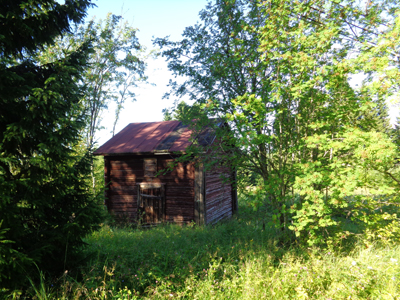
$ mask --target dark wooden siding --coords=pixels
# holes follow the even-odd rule
[[[154,177],[145,176],[144,167],[144,158],[157,158],[157,171],[165,170],[170,164],[174,162],[174,158],[159,155],[157,156],[109,156],[104,159],[109,162],[105,169],[106,183],[110,182],[108,191],[106,193],[107,198],[106,203],[109,211],[118,216],[129,218],[130,221],[135,221],[137,216],[137,183],[146,182],[161,183],[165,183],[165,192],[166,204],[165,202],[166,221],[170,222],[185,223],[194,220],[194,165],[180,163],[176,166],[172,170]]]
[[[206,223],[208,224],[217,222],[224,218],[228,218],[232,216],[232,185],[228,182],[224,182],[224,179],[220,176],[225,176],[226,178],[230,178],[230,171],[226,168],[216,168],[212,170],[206,171],[205,178],[205,187]]]

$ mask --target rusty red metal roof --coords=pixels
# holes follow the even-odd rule
[[[132,123],[127,126],[94,152],[95,155],[128,154],[167,152],[183,152],[192,144],[191,140],[192,132],[188,127],[188,126],[179,121],[161,121],[163,122]]]

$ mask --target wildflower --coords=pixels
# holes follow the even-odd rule
[[[357,264],[354,260],[352,263],[353,267],[354,266]]]
[[[390,257],[390,261],[393,262],[397,262],[397,259],[391,258]]]
[[[370,266],[367,267],[367,268],[372,270],[373,268]]]

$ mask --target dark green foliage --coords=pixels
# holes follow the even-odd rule
[[[368,109],[362,112],[358,119],[359,125],[363,130],[368,131],[374,130],[378,132],[386,133],[386,134],[390,135],[392,130],[391,127],[389,115],[389,108],[384,98],[379,98],[372,102],[370,109]]]
[[[64,5],[59,4],[56,0],[31,0],[27,1],[17,0],[2,0],[0,8],[0,19],[2,25],[0,31],[0,53],[2,57],[10,57],[28,52],[34,52],[41,46],[47,43],[52,43],[57,36],[70,30],[70,22],[80,22],[86,14],[86,9],[92,5],[90,0],[66,0]]]
[[[163,116],[163,121],[169,121],[173,120],[172,113],[166,108],[162,110]]]
[[[56,35],[69,29],[68,20],[78,21],[82,19],[85,9],[89,6],[89,1],[66,1],[66,6],[62,6],[52,1],[31,1],[27,4],[9,1],[7,16],[19,16],[19,23],[9,23],[7,30],[20,33],[20,26],[25,26],[28,37],[14,36],[7,35],[2,26],[1,38],[6,37],[7,42],[1,43],[0,72],[0,243],[0,286],[7,288],[20,288],[27,282],[27,276],[34,278],[39,275],[34,263],[41,270],[58,277],[64,270],[70,270],[77,262],[79,251],[84,244],[82,238],[99,224],[102,211],[87,183],[87,178],[90,173],[90,156],[80,145],[80,133],[85,125],[85,117],[80,100],[82,96],[82,92],[77,83],[85,67],[90,47],[86,44],[76,51],[68,54],[58,60],[45,64],[40,64],[33,55],[26,59],[22,57],[29,52],[33,52],[51,41]],[[25,20],[31,17],[44,22],[46,26],[39,22],[30,23]],[[25,17],[19,9],[25,6]]]
[[[393,128],[391,134],[393,141],[399,148],[400,146],[400,120],[398,116],[396,119],[396,123]]]

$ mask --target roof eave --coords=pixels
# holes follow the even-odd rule
[[[161,151],[142,152],[138,152],[132,153],[134,152],[118,153],[93,153],[93,155],[100,156],[131,156],[136,155],[140,156],[145,155],[167,155],[182,154],[186,154],[186,152],[184,151],[175,151],[171,152],[167,150],[163,150]]]

